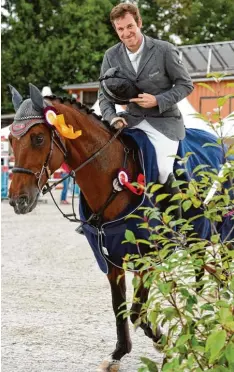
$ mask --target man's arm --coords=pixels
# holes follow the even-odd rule
[[[171,89],[166,92],[159,94],[155,96],[157,103],[159,107],[159,112],[161,113],[167,110],[174,104],[180,101],[191,93],[194,89],[192,81],[187,71],[179,57],[179,53],[177,48],[173,44],[168,43],[168,45],[165,56],[166,71],[171,80],[174,85]]]
[[[117,116],[115,106],[115,104],[107,100],[103,94],[101,86],[100,85],[98,96],[99,100],[99,104],[101,112],[103,119],[107,121],[111,124],[112,119],[116,118]],[[107,53],[105,53],[102,64],[101,69],[101,75],[102,77],[105,73],[111,66],[108,60]]]
[[[110,125],[115,127],[117,129],[127,125],[127,123],[125,119],[121,117],[120,118],[116,112],[115,105],[115,104],[106,99],[106,98],[103,93],[101,86],[100,86],[98,95],[99,103],[100,108],[103,119],[109,122]],[[108,60],[107,53],[105,53],[101,68],[101,75],[102,77],[105,73],[111,66]]]

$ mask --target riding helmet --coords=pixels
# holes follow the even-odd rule
[[[137,98],[139,93],[141,93],[132,80],[130,80],[125,73],[121,71],[119,67],[112,67],[106,71],[104,75],[99,78],[100,83],[102,91],[104,95],[107,99],[113,103],[121,105],[124,104],[128,104],[131,98]]]

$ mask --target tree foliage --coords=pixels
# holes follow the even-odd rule
[[[7,104],[9,97],[7,83],[14,85],[24,97],[28,94],[28,83],[32,82],[40,88],[46,85],[50,85],[54,92],[58,92],[63,84],[83,82],[97,80],[103,55],[106,49],[117,41],[109,21],[109,15],[111,8],[119,1],[113,0],[103,0],[101,6],[99,0],[79,0],[75,1],[69,0],[7,0],[4,6],[5,11],[2,17],[2,92],[3,106]]]
[[[234,37],[234,29],[233,25],[234,13],[234,2],[231,0],[176,0],[138,0],[137,2],[142,14],[145,31],[151,36],[173,41],[175,39],[170,35],[175,35],[180,38],[182,44],[196,44],[232,40]]]
[[[115,0],[4,0],[2,7],[2,100],[3,113],[12,109],[11,100],[7,85],[9,83],[15,86],[26,97],[28,93],[28,83],[32,82],[40,88],[46,85],[50,85],[55,93],[61,92],[61,87],[65,84],[98,80],[101,63],[105,50],[118,41],[114,31],[109,21],[109,15],[111,8],[122,1]],[[143,30],[147,35],[157,38],[176,42],[174,35],[178,36],[183,44],[203,43],[207,42],[229,40],[234,38],[233,20],[234,14],[234,2],[230,0],[166,0],[139,0],[133,2],[138,4],[143,18]]]

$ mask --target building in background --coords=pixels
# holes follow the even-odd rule
[[[226,85],[229,83],[234,83],[234,41],[227,41],[225,42],[218,42],[205,44],[189,45],[178,47],[180,53],[180,57],[188,70],[193,81],[194,85],[194,92],[187,98],[196,111],[205,114],[217,107],[217,94],[198,84],[203,83],[209,84],[215,90],[219,87],[219,96],[222,96],[234,93],[234,88]],[[62,87],[70,94],[76,96],[78,101],[87,105],[90,107],[96,102],[99,86],[99,82],[90,82],[88,83],[67,85]],[[218,87],[212,78],[207,78],[207,74],[211,72],[224,72],[230,74],[221,81]],[[222,116],[225,117],[229,114],[234,111],[234,97],[230,97],[228,101],[224,105],[222,111]]]

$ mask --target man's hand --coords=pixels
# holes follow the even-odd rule
[[[128,125],[125,119],[121,117],[117,117],[113,119],[111,123],[111,127],[112,125],[115,129],[119,129],[123,127]]]
[[[151,108],[157,106],[157,101],[155,97],[155,96],[152,95],[147,93],[143,93],[138,95],[138,98],[134,98],[129,100],[130,102],[134,102],[136,103],[140,106],[146,108]]]

